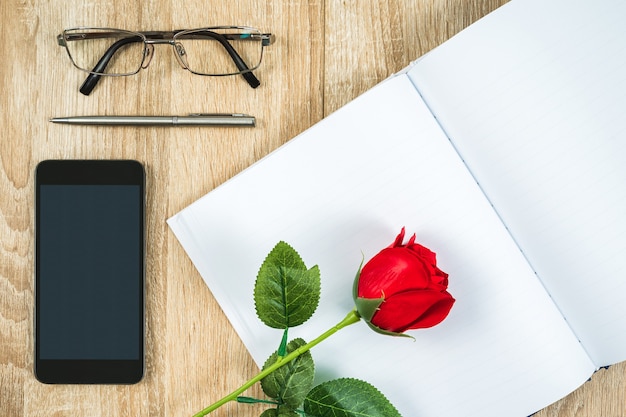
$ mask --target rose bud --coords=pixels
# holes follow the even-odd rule
[[[363,266],[357,275],[354,285],[354,298],[357,311],[373,330],[384,334],[399,335],[407,330],[432,327],[444,320],[454,304],[455,300],[447,291],[448,275],[436,266],[436,255],[426,247],[415,243],[415,234],[403,245],[405,229],[403,228],[391,246],[382,250]]]

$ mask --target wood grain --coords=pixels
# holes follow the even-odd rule
[[[0,416],[188,416],[232,390],[257,371],[254,364],[209,291],[168,228],[164,220],[254,162],[498,6],[506,0],[289,0],[279,1],[247,0],[188,0],[181,2],[170,0],[6,0],[0,3],[0,16],[4,37],[0,45],[1,114],[0,184]],[[147,375],[141,383],[131,386],[55,386],[39,384],[33,376],[33,174],[37,162],[51,158],[129,158],[141,160],[147,167],[147,238]],[[89,98],[77,92],[85,74],[73,68],[63,50],[57,46],[55,36],[64,28],[83,25],[116,27],[134,30],[162,30],[226,24],[248,24],[276,34],[277,42],[268,49],[257,75],[263,84],[254,91],[238,77],[211,78],[195,76],[181,69],[167,45],[158,45],[151,66],[132,77],[102,80]],[[183,114],[193,112],[246,112],[257,116],[258,125],[255,129],[210,128],[112,128],[51,125],[47,120],[53,116],[89,114]],[[597,373],[592,380],[568,397],[537,414],[541,417],[619,416],[624,415],[626,367],[623,363]],[[220,416],[257,416],[261,408],[231,404],[213,415]]]

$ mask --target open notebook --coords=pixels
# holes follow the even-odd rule
[[[619,0],[513,0],[422,58],[402,72],[386,80],[168,220],[169,224],[258,364],[262,364],[279,343],[281,332],[267,328],[256,318],[252,298],[255,275],[265,256],[280,239],[298,249],[307,266],[319,265],[322,278],[321,304],[311,320],[289,334],[309,341],[341,319],[352,308],[351,285],[363,255],[366,260],[392,241],[403,226],[437,254],[440,267],[450,275],[450,291],[457,300],[448,318],[436,328],[411,332],[416,341],[375,335],[363,322],[349,327],[313,349],[319,380],[352,375],[375,384],[406,416],[526,416],[568,394],[600,368],[626,359],[626,26],[626,2]]]

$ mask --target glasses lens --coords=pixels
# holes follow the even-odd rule
[[[178,33],[175,37],[176,45],[176,52],[191,72],[203,75],[231,75],[254,70],[261,64],[263,45],[263,37],[258,30],[247,28],[207,28],[186,31]]]
[[[76,67],[89,72],[105,75],[128,75],[138,73],[144,58],[144,50],[145,46],[143,37],[137,33],[111,29],[73,29],[65,31],[64,35],[66,47],[70,56]]]

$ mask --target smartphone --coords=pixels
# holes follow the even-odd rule
[[[141,381],[144,371],[145,225],[145,173],[141,163],[129,160],[46,160],[38,164],[35,175],[35,352],[34,367],[36,378],[43,383],[72,384],[131,384]]]

